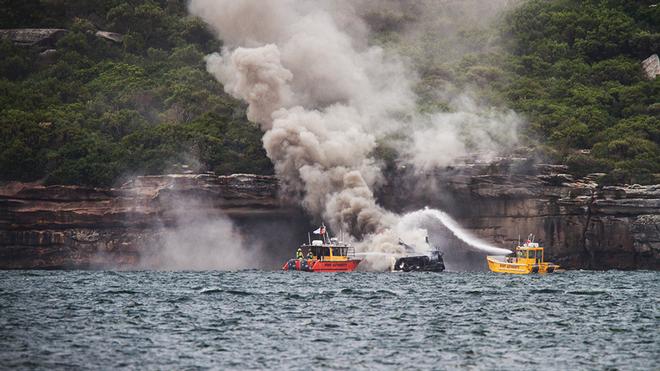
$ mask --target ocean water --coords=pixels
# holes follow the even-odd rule
[[[127,368],[140,369],[487,369],[658,369],[660,358],[660,272],[598,272],[572,271],[551,275],[514,276],[485,273],[360,273],[318,274],[299,272],[245,271],[231,272],[4,271],[0,273],[0,367],[15,369]]]

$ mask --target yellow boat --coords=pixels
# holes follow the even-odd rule
[[[560,266],[550,262],[544,262],[544,248],[528,239],[526,243],[515,248],[515,256],[487,256],[488,267],[492,272],[516,274],[547,273],[554,273]]]

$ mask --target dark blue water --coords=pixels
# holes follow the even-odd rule
[[[512,276],[487,273],[372,273],[316,274],[296,272],[168,272],[0,271],[0,365],[4,368],[114,368],[119,367],[157,369],[205,368],[224,369],[264,368],[321,369],[455,369],[657,369],[660,358],[660,272],[569,272],[545,276]]]

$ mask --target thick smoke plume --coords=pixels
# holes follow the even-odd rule
[[[283,185],[284,195],[294,200],[299,200],[310,214],[329,223],[333,229],[347,231],[355,238],[369,240],[362,248],[395,253],[400,252],[399,238],[420,241],[426,231],[414,229],[396,230],[399,217],[377,205],[372,191],[382,183],[381,165],[373,155],[379,143],[393,137],[399,138],[387,144],[398,147],[403,160],[408,161],[423,169],[448,163],[471,150],[495,149],[502,126],[517,121],[512,114],[483,110],[467,98],[456,98],[453,112],[421,114],[416,111],[417,97],[413,92],[417,79],[406,59],[369,44],[369,29],[363,19],[364,14],[407,3],[398,1],[250,0],[192,0],[189,5],[190,12],[206,21],[224,43],[223,51],[207,56],[207,70],[222,83],[229,94],[248,103],[248,119],[259,124],[264,131],[263,144]]]
[[[249,103],[248,119],[260,124],[265,133],[263,140],[264,146],[283,184],[283,190],[289,197],[302,199],[302,204],[311,214],[326,220],[336,229],[344,229],[356,237],[380,231],[395,218],[376,204],[372,190],[381,180],[380,168],[372,156],[379,137],[398,126],[393,114],[414,110],[414,96],[411,89],[411,79],[400,60],[386,55],[379,47],[366,47],[366,28],[351,6],[338,2],[280,1],[221,1],[197,0],[190,3],[190,11],[208,22],[226,43],[222,53],[208,56],[207,65],[210,72],[223,83],[228,93]],[[347,28],[353,28],[352,34],[343,31]]]

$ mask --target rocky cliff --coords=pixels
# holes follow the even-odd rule
[[[598,269],[660,269],[660,185],[599,186],[597,181],[603,174],[591,174],[580,179],[566,173],[566,167],[555,165],[535,165],[526,159],[507,159],[496,163],[482,164],[468,164],[422,174],[403,168],[398,169],[390,178],[387,187],[383,189],[381,199],[386,206],[402,212],[426,206],[442,209],[453,215],[463,226],[484,239],[503,247],[511,247],[520,235],[522,239],[533,232],[546,248],[546,256],[567,268]]]
[[[0,187],[0,269],[25,268],[57,269],[62,268],[132,268],[141,266],[141,257],[157,243],[159,235],[177,222],[181,215],[211,215],[218,211],[232,219],[239,228],[269,230],[286,227],[289,221],[302,219],[301,210],[280,204],[277,197],[277,182],[273,177],[248,175],[217,176],[208,174],[139,177],[115,189],[96,189],[71,186],[49,186],[12,182]],[[287,235],[270,238],[275,247],[291,244]],[[306,228],[305,222],[300,228],[285,228],[294,231]],[[250,231],[246,231],[246,242],[250,243]]]
[[[301,240],[310,223],[300,209],[282,204],[277,197],[277,180],[273,177],[249,175],[217,176],[208,174],[139,177],[117,188],[95,189],[70,186],[48,186],[13,182],[0,186],[0,268],[141,268],[144,253],[159,247],[158,237],[184,215],[208,215],[219,212],[230,218],[246,237],[246,245],[266,242],[267,253],[254,258],[263,267],[275,268]],[[455,216],[462,225],[484,239],[507,248],[519,237],[534,232],[547,248],[547,256],[568,268],[601,269],[660,269],[660,186],[638,186],[598,187],[598,173],[580,179],[568,174],[563,166],[533,165],[527,160],[509,159],[492,164],[469,164],[444,169],[431,173],[420,173],[401,167],[392,173],[378,197],[387,208],[403,212],[426,206],[440,208]]]

